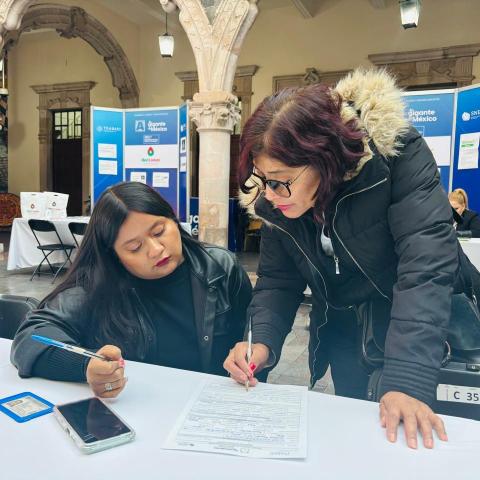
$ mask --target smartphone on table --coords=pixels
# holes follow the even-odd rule
[[[135,439],[135,431],[130,427],[99,398],[94,397],[78,401],[61,405],[54,406],[54,414],[59,423],[70,436],[83,453],[89,454],[117,446]]]

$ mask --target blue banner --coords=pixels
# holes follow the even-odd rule
[[[130,181],[139,181],[148,184],[167,200],[178,215],[179,211],[178,185],[179,181],[179,113],[177,107],[160,109],[133,109],[125,112],[125,180]]]
[[[480,117],[480,85],[476,85],[471,87],[466,87],[458,90],[456,114],[455,145],[453,158],[452,181],[452,189],[461,188],[466,191],[469,199],[469,209],[480,212],[480,180],[479,159]]]
[[[179,217],[182,222],[186,222],[189,215],[189,204],[188,200],[189,196],[189,188],[188,181],[189,177],[188,164],[188,140],[189,136],[188,125],[188,106],[184,103],[179,109],[179,162],[180,160],[179,169]]]
[[[92,132],[91,139],[91,200],[92,208],[106,188],[124,180],[124,160],[123,143],[124,125],[123,110],[91,107],[91,128]]]
[[[442,184],[447,192],[448,191],[450,170],[454,113],[454,103],[455,95],[454,90],[434,90],[436,91],[416,92],[410,92],[404,93],[403,99],[406,106],[406,116],[414,127],[421,133],[432,152],[437,163],[439,170]]]
[[[178,142],[178,110],[175,106],[174,108],[156,109],[134,109],[126,111],[125,116],[125,127],[126,131],[125,140],[125,145],[176,145]]]

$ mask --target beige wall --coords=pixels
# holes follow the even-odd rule
[[[362,65],[371,65],[368,59],[369,54],[434,48],[467,44],[480,43],[480,0],[423,0],[423,4],[419,28],[404,30],[401,24],[397,0],[387,0],[388,9],[374,9],[367,0],[322,0],[320,11],[314,18],[304,19],[294,6],[286,6],[262,10],[262,2],[259,2],[260,13],[246,39],[239,58],[239,65],[256,64],[260,67],[253,80],[252,109],[265,97],[272,93],[272,76],[303,73],[307,67],[315,67],[322,71],[343,70]],[[176,71],[196,70],[193,54],[184,33],[180,31],[175,32],[175,51],[173,59],[161,59],[156,44],[156,35],[163,32],[162,27],[152,25],[141,30],[141,106],[174,105],[182,94],[182,86],[173,74]],[[474,59],[474,82],[480,82],[480,56]]]
[[[367,0],[322,0],[319,14],[311,19],[304,19],[294,7],[287,6],[264,10],[259,2],[260,13],[247,37],[239,59],[239,65],[257,64],[260,68],[253,80],[252,108],[256,106],[263,97],[271,93],[273,76],[302,73],[308,67],[315,67],[323,71],[348,69],[360,65],[369,65],[368,55],[374,53],[395,52],[476,43],[480,43],[480,0],[424,0],[419,29],[405,30],[401,28],[397,0],[389,0],[387,9],[373,9]],[[63,39],[52,33],[26,35],[11,52],[10,65],[10,124],[9,189],[14,192],[22,190],[38,189],[38,128],[37,95],[28,87],[32,84],[92,80],[98,83],[92,91],[92,104],[114,107],[119,106],[117,90],[112,87],[110,75],[101,58],[84,41]],[[164,34],[164,27],[154,20],[149,25],[136,25],[92,0],[65,0],[59,3],[79,5],[105,24],[123,48],[133,67],[140,89],[140,106],[168,106],[180,103],[184,85],[173,74],[177,71],[196,70],[193,52],[181,27],[175,24],[173,14],[169,18],[169,28],[175,37],[175,53],[172,59],[161,58],[158,49],[158,34]],[[480,56],[474,60],[475,81],[480,83]]]
[[[45,33],[26,35],[22,36],[19,43],[10,53],[9,88],[10,94],[9,103],[9,191],[16,193],[23,191],[36,191],[40,188],[38,163],[39,153],[38,134],[39,130],[38,95],[30,87],[31,85],[83,81],[91,80],[98,83],[91,92],[91,104],[119,107],[118,90],[112,86],[110,73],[102,60],[88,44],[78,39],[67,40],[60,37],[54,31]]]
[[[9,191],[17,194],[21,191],[38,191],[40,187],[38,160],[39,156],[38,133],[39,129],[38,96],[29,86],[33,85],[83,81],[95,81],[96,85],[91,92],[91,101],[93,105],[112,107],[121,107],[118,90],[112,85],[112,79],[109,71],[103,60],[90,45],[80,39],[65,39],[53,31],[22,35],[18,44],[9,53]],[[138,53],[139,27],[106,9],[87,1],[72,1],[68,0],[61,3],[78,5],[104,23],[124,49],[136,74],[139,70],[139,57]]]
[[[175,32],[168,31],[174,35],[175,43],[174,56],[170,58],[162,58],[159,52],[158,41],[158,35],[164,33],[164,26],[153,25],[142,28],[140,40],[140,76],[142,80],[140,96],[140,105],[145,107],[156,106],[168,106],[180,104],[183,93],[183,84],[174,74],[174,72],[196,70],[193,52],[186,35],[179,25]]]
[[[360,65],[371,65],[367,58],[369,54],[424,49],[475,43],[480,43],[480,0],[424,0],[419,28],[404,30],[400,22],[398,1],[387,1],[390,7],[383,9],[373,9],[367,0],[324,0],[319,14],[311,19],[304,19],[292,6],[261,12],[246,39],[239,60],[240,65],[256,64],[261,67],[254,78],[253,87],[255,93],[252,107],[256,106],[263,97],[272,92],[272,76],[302,73],[308,67],[315,67],[322,71],[344,70]],[[476,81],[480,81],[480,57],[475,61]]]

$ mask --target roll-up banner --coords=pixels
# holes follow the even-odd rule
[[[188,160],[189,144],[188,111],[188,104],[184,104],[179,107],[179,210],[179,217],[182,222],[188,221],[190,214],[190,204],[189,200],[190,196],[189,189],[190,168]]]
[[[144,182],[156,190],[169,202],[181,221],[185,221],[188,217],[189,206],[188,175],[188,113],[186,104],[180,107],[148,108],[123,110],[92,107],[91,111],[93,124],[91,145],[92,179],[92,204],[96,202],[103,191],[110,186],[123,180]]]
[[[416,92],[406,92],[403,94],[406,107],[406,115],[410,122],[419,132],[424,138],[434,156],[440,173],[442,185],[448,192],[452,147],[454,113],[455,91],[453,88],[448,90],[436,90]]]
[[[451,189],[462,188],[467,192],[469,201],[468,208],[476,212],[480,212],[480,178],[479,161],[480,117],[480,85],[475,85],[458,89],[455,116],[455,144],[453,156],[451,179]]]
[[[124,180],[124,162],[123,164],[124,152],[123,148],[124,142],[124,111],[119,109],[91,107],[91,191],[91,200],[92,208],[105,189],[112,185]]]

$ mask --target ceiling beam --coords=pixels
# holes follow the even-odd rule
[[[302,15],[305,18],[313,18],[317,12],[319,4],[319,0],[291,0],[294,5]]]

